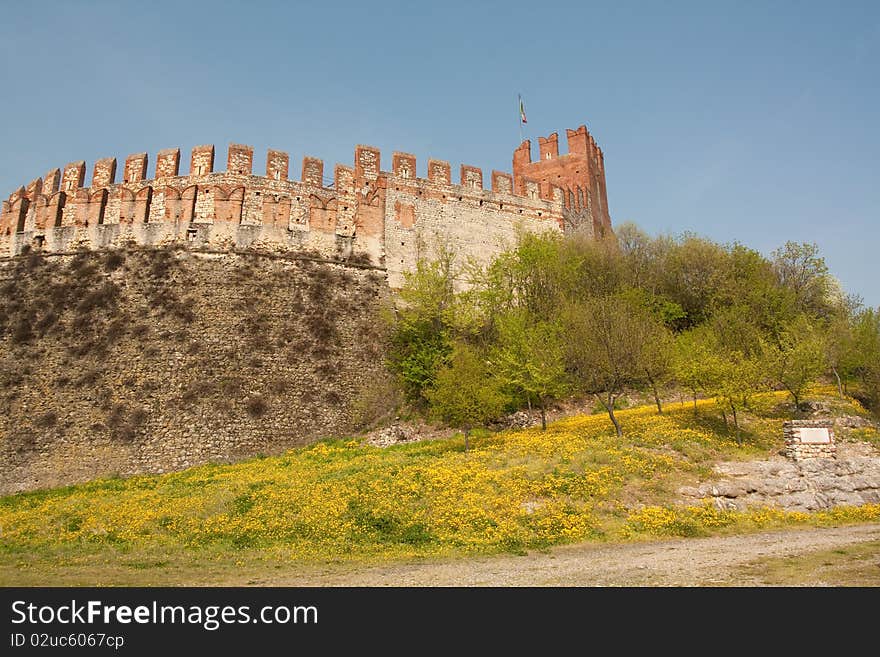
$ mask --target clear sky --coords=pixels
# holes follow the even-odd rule
[[[380,147],[385,170],[395,149],[415,153],[423,176],[428,156],[507,172],[519,138],[516,95],[522,92],[527,116],[526,138],[544,136],[586,123],[604,150],[612,222],[633,221],[652,233],[694,231],[724,242],[736,240],[767,253],[788,240],[815,242],[846,289],[880,306],[880,1],[868,1],[516,2],[396,2],[221,2],[0,0],[0,196],[68,161],[86,159],[89,172],[96,158],[148,151],[153,168],[158,149],[180,146],[184,171],[192,145],[214,142],[222,167],[229,141],[254,145],[256,171],[264,165],[267,146],[291,152],[293,178],[304,154],[324,158],[327,173],[335,162],[351,163],[355,143]]]

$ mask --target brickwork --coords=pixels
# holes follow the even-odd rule
[[[157,156],[156,173],[156,178],[175,177],[179,175],[180,149],[166,149],[159,152]]]
[[[230,173],[244,174],[248,175],[252,174],[253,162],[253,148],[249,146],[245,146],[236,144],[231,144],[228,150],[227,171]]]
[[[528,195],[535,193],[533,184],[529,183],[528,179],[535,181],[538,187],[538,194],[546,198],[552,195],[552,185],[564,190],[565,207],[571,212],[569,229],[587,229],[594,234],[600,235],[611,231],[611,221],[607,204],[603,153],[584,125],[575,130],[566,130],[568,154],[559,155],[558,133],[554,133],[545,138],[539,138],[539,161],[531,162],[531,146],[529,141],[522,142],[513,155],[513,173],[515,188],[518,192]]]
[[[106,158],[95,162],[90,186],[84,189],[86,162],[74,162],[10,194],[0,213],[0,253],[15,255],[26,245],[53,253],[79,248],[111,248],[134,244],[153,246],[176,244],[198,248],[245,249],[280,252],[305,250],[342,260],[355,256],[387,269],[391,285],[400,285],[403,273],[444,243],[483,263],[514,242],[518,229],[536,232],[578,230],[595,236],[610,231],[602,153],[584,126],[567,132],[569,152],[560,156],[557,133],[539,140],[540,160],[532,163],[529,141],[523,142],[513,154],[513,175],[493,170],[487,190],[481,168],[462,164],[453,183],[451,163],[429,158],[426,178],[418,178],[416,156],[396,151],[391,157],[390,172],[383,171],[381,152],[371,146],[357,145],[352,166],[335,165],[332,183],[325,182],[323,160],[304,156],[300,181],[289,179],[289,154],[274,149],[267,153],[265,175],[253,175],[254,148],[233,143],[229,145],[225,170],[215,172],[213,145],[193,147],[188,175],[180,175],[180,148],[162,150],[157,154],[154,178],[149,178],[146,152],[126,157],[121,181],[116,183],[116,158]]]
[[[204,146],[198,146],[192,149],[191,155],[190,176],[201,176],[209,174],[213,172],[214,156],[214,145],[206,145]]]
[[[136,183],[145,180],[147,171],[148,157],[146,153],[129,155],[126,160],[123,178],[123,183]]]
[[[91,186],[93,188],[101,188],[109,186],[113,184],[115,180],[116,168],[116,158],[105,158],[96,162],[94,167]]]
[[[267,156],[266,173],[267,177],[274,180],[287,180],[289,172],[289,158],[288,154],[277,150],[269,149]]]

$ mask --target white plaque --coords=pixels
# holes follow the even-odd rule
[[[829,431],[827,428],[822,428],[811,427],[807,428],[799,428],[795,429],[796,436],[797,436],[801,443],[810,444],[829,444],[831,441]]]

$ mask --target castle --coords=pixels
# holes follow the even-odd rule
[[[596,236],[611,232],[602,153],[584,126],[568,132],[568,153],[560,155],[557,134],[539,140],[540,158],[533,162],[528,140],[514,151],[512,174],[493,171],[486,190],[482,170],[464,165],[455,184],[447,161],[428,160],[426,178],[417,177],[415,156],[395,152],[385,172],[377,148],[357,146],[352,167],[337,165],[330,185],[321,160],[304,157],[300,181],[289,180],[289,155],[270,149],[264,175],[253,175],[253,148],[230,145],[224,171],[215,171],[213,146],[193,148],[188,175],[180,175],[180,149],[162,150],[149,168],[146,153],[128,156],[118,182],[115,158],[96,161],[88,188],[85,162],[74,162],[18,189],[3,203],[0,222],[0,370],[0,494],[85,481],[102,476],[166,472],[211,462],[228,462],[263,454],[277,454],[324,437],[349,435],[386,410],[393,399],[383,356],[384,330],[377,317],[419,259],[446,248],[482,264],[514,244],[519,232],[579,232]],[[64,256],[55,258],[16,257],[26,253]]]
[[[145,152],[126,157],[121,182],[116,181],[117,160],[112,157],[95,162],[90,186],[85,187],[86,163],[81,161],[57,168],[13,192],[3,204],[0,216],[0,254],[17,255],[26,250],[49,253],[118,247],[179,245],[208,250],[256,249],[277,252],[311,251],[328,258],[372,264],[387,270],[389,284],[396,288],[421,257],[428,257],[441,243],[483,264],[514,242],[517,232],[580,231],[598,237],[611,231],[602,151],[584,126],[567,131],[568,154],[559,154],[558,133],[539,139],[540,160],[533,162],[528,139],[513,152],[513,175],[492,170],[488,190],[481,169],[462,164],[458,184],[453,182],[449,162],[428,159],[426,180],[416,176],[416,158],[408,153],[393,152],[390,171],[382,171],[379,150],[362,144],[355,148],[354,166],[336,165],[332,183],[325,182],[323,161],[305,156],[299,182],[289,179],[289,155],[282,151],[268,150],[265,175],[253,175],[253,147],[230,144],[225,171],[214,171],[215,147],[201,145],[192,150],[188,175],[180,175],[180,149],[169,149],[158,152],[153,178],[148,178],[148,157]]]

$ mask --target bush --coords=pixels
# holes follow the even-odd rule
[[[255,419],[263,417],[266,413],[268,409],[268,406],[266,402],[261,396],[257,395],[247,399],[245,405],[247,412],[250,417]]]
[[[13,325],[11,333],[11,339],[14,344],[22,344],[28,342],[33,336],[33,334],[30,319],[27,317],[18,318]]]
[[[145,408],[139,407],[130,409],[124,404],[120,403],[113,405],[107,419],[106,425],[110,431],[112,438],[121,442],[125,442],[129,443],[135,440],[138,435],[140,429],[149,416]]]
[[[55,426],[57,422],[57,414],[53,411],[48,411],[38,416],[35,421],[35,425],[40,428],[50,428]]]
[[[117,299],[119,290],[117,286],[111,282],[106,282],[101,287],[86,294],[86,295],[78,305],[76,309],[77,313],[81,315],[90,315],[94,310],[101,309],[110,309],[115,303]]]
[[[107,254],[104,260],[104,268],[106,272],[110,272],[114,271],[120,267],[125,263],[125,257],[123,253],[116,251],[112,251]]]

